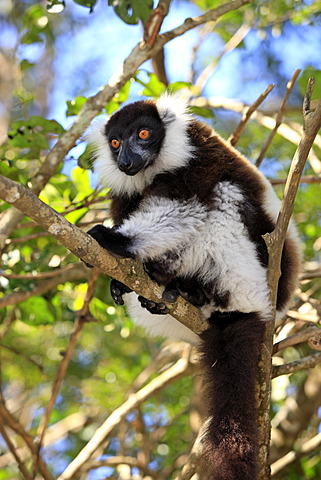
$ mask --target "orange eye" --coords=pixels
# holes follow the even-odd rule
[[[143,129],[141,130],[140,130],[138,134],[139,138],[143,139],[147,139],[149,137],[150,133],[147,129]]]
[[[113,149],[118,149],[120,145],[120,141],[116,139],[112,139],[110,143]]]

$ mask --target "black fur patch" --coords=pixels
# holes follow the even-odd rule
[[[87,233],[90,235],[98,242],[100,246],[104,248],[110,253],[116,257],[123,258],[134,258],[133,254],[130,252],[129,248],[131,245],[131,238],[127,237],[116,231],[112,228],[108,228],[102,225],[97,225],[91,229]]]
[[[130,197],[126,196],[120,196],[116,195],[112,197],[111,208],[110,212],[114,225],[121,225],[138,207],[142,198],[140,194],[132,195]]]
[[[204,455],[212,480],[257,480],[257,459],[258,431],[256,423],[256,402],[255,398],[256,372],[258,362],[260,345],[263,336],[264,324],[254,312],[248,314],[237,312],[222,313],[216,312],[210,318],[211,327],[202,334],[201,355],[201,368],[205,393],[205,416],[210,422],[203,440]]]
[[[113,139],[117,139],[121,143],[127,141],[129,146],[125,147],[131,151],[133,156],[136,149],[140,151],[140,156],[152,157],[156,157],[160,150],[165,136],[165,127],[160,117],[157,109],[154,103],[150,102],[136,102],[124,107],[113,115],[105,126],[105,134],[109,142]],[[142,129],[148,129],[150,132],[150,136],[147,140],[141,141],[138,136],[138,132]],[[121,149],[114,151],[111,149],[115,162],[116,162]],[[152,164],[149,161],[148,165]]]

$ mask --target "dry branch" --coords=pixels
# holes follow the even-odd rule
[[[307,455],[320,447],[321,443],[321,432],[319,434],[307,441],[296,451],[292,451],[288,453],[283,457],[279,459],[271,465],[271,475],[272,477],[278,473],[296,460],[302,457]]]
[[[242,117],[241,121],[232,135],[230,136],[228,140],[232,146],[235,146],[239,139],[241,134],[242,133],[244,129],[246,124],[253,114],[263,102],[267,97],[272,90],[273,90],[274,86],[273,84],[270,84],[266,89],[257,99],[252,105],[247,108]]]
[[[96,267],[102,272],[124,283],[141,295],[156,301],[161,300],[162,288],[150,280],[139,262],[135,262],[130,259],[116,259],[110,255],[91,237],[70,223],[50,207],[41,201],[27,189],[6,177],[0,176],[0,198],[19,209],[26,215],[31,218],[77,256],[86,262]],[[180,298],[175,304],[167,304],[171,314],[198,335],[207,328],[207,323],[202,317],[198,309]],[[51,279],[46,281],[57,284],[57,279]],[[83,273],[83,266],[79,265],[79,270]]]
[[[278,343],[274,344],[273,351],[273,355],[282,350],[291,346],[306,342],[307,342],[310,347],[316,350],[321,350],[321,330],[317,327],[308,327],[306,329],[288,337]]]
[[[303,358],[283,365],[273,366],[272,373],[272,378],[283,375],[293,373],[300,370],[310,368],[314,368],[317,364],[321,362],[321,352],[315,352],[310,355]]]
[[[281,259],[285,238],[293,210],[294,202],[302,173],[310,150],[317,134],[321,126],[321,102],[320,100],[314,112],[310,112],[310,103],[313,86],[313,82],[310,78],[303,106],[303,135],[293,159],[285,187],[284,194],[279,214],[274,231],[263,236],[267,246],[269,256],[268,267],[268,280],[272,309],[271,316],[271,320],[266,323],[265,334],[260,354],[260,363],[258,379],[258,424],[262,426],[259,431],[260,436],[259,445],[260,479],[264,480],[270,477],[269,464],[270,423],[268,414],[270,402],[271,375],[272,375],[271,361],[273,346],[273,340],[275,324],[275,317],[278,282],[281,274],[280,269]],[[307,368],[303,366],[301,362],[301,368]],[[321,359],[321,354],[317,354],[312,357],[320,355]]]
[[[32,476],[29,473],[25,465],[19,455],[16,447],[11,440],[9,435],[8,435],[6,430],[2,423],[0,421],[0,432],[9,449],[17,464],[20,471],[23,476],[24,480],[32,480]]]
[[[2,399],[0,402],[0,415],[2,423],[5,424],[21,437],[29,449],[33,457],[36,458],[38,453],[38,449],[37,445],[34,441],[34,439],[22,426],[13,416],[9,411],[6,406]],[[40,456],[38,461],[39,469],[44,479],[45,480],[53,480],[53,478],[41,456]]]
[[[288,82],[285,95],[282,102],[275,121],[275,125],[262,148],[260,154],[255,163],[258,168],[260,166],[264,158],[265,154],[269,147],[279,127],[282,123],[287,102],[291,92],[292,92],[295,82],[300,73],[299,69],[294,72],[294,73],[290,81]]]
[[[73,281],[77,280],[84,279],[88,276],[88,272],[84,265],[79,264],[77,265],[73,265],[73,268],[69,268],[63,271],[60,275],[38,283],[33,289],[28,291],[14,292],[5,296],[0,299],[0,308],[3,308],[7,306],[15,305],[20,302],[26,300],[31,297],[37,295],[41,295],[53,289],[58,285],[64,283],[68,281]]]
[[[253,2],[255,0],[233,0],[214,9],[210,10],[204,14],[194,18],[188,18],[179,26],[157,37],[153,47],[142,48],[141,44],[136,45],[120,67],[110,79],[104,88],[95,95],[89,98],[82,108],[72,126],[59,139],[47,156],[40,170],[32,179],[32,190],[35,194],[39,193],[56,171],[59,165],[71,149],[75,146],[76,142],[81,136],[95,116],[103,109],[125,83],[132,78],[143,63],[154,56],[162,49],[165,44],[191,30],[198,26],[210,21],[215,21],[223,15],[229,12],[240,8]],[[0,248],[17,224],[23,218],[19,210],[12,208],[2,214],[0,221]]]
[[[39,453],[40,451],[49,421],[50,416],[60,389],[61,384],[65,375],[67,368],[69,364],[76,345],[81,334],[84,323],[89,320],[89,304],[93,296],[96,283],[98,276],[98,270],[94,269],[88,283],[88,287],[84,303],[82,310],[78,313],[74,328],[62,360],[57,371],[55,379],[53,384],[51,396],[46,408],[44,417],[38,430],[39,434]]]

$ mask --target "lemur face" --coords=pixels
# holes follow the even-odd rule
[[[165,128],[156,108],[154,104],[145,102],[138,102],[125,107],[111,117],[105,128],[105,133],[112,156],[120,171],[132,177],[142,170],[153,164],[159,154],[165,135]]]

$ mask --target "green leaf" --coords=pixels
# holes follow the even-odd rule
[[[204,118],[210,119],[214,119],[216,118],[214,113],[212,109],[208,108],[204,108],[195,106],[193,106],[189,108],[190,112],[194,114],[195,115],[200,116]]]
[[[79,167],[86,170],[91,169],[92,169],[93,157],[93,153],[94,147],[90,144],[86,146],[85,150],[78,158],[77,163]]]
[[[39,296],[34,296],[20,303],[21,320],[25,323],[32,325],[43,325],[50,324],[54,323],[54,317],[50,310],[49,310],[47,301],[43,297]]]
[[[125,83],[125,84],[113,98],[107,105],[105,109],[105,110],[108,115],[112,115],[114,112],[118,110],[122,103],[123,103],[127,100],[129,96],[130,90],[131,81],[129,81]]]
[[[125,23],[133,25],[138,23],[140,19],[142,22],[146,22],[153,8],[153,2],[144,0],[108,0],[108,5],[112,6],[115,12]]]
[[[69,116],[78,115],[79,112],[87,100],[87,98],[83,96],[79,96],[72,100],[66,102],[67,104],[67,108],[66,115]]]
[[[73,181],[75,186],[79,193],[74,200],[76,202],[79,196],[79,199],[85,197],[83,196],[89,195],[92,191],[91,184],[90,186],[89,174],[88,170],[85,170],[79,167],[77,167],[72,170],[71,175]]]
[[[20,68],[22,72],[27,70],[36,64],[32,63],[25,59],[23,59],[20,64]]]
[[[73,0],[75,3],[88,8],[90,9],[90,12],[91,14],[97,2],[97,0]]]
[[[50,13],[61,13],[65,8],[65,2],[62,0],[47,0],[48,4],[46,7],[47,11]]]
[[[302,95],[305,95],[306,90],[309,78],[311,77],[315,78],[315,83],[312,98],[317,99],[321,98],[321,71],[314,68],[315,67],[309,66],[302,73],[298,81],[300,89]]]
[[[183,81],[176,81],[178,82],[171,83],[169,84],[168,89],[172,92],[176,92],[180,90],[185,88],[190,89],[191,89],[192,85],[191,83]]]
[[[145,87],[143,91],[142,90],[141,95],[150,97],[157,98],[163,93],[166,91],[166,87],[158,78],[156,74],[152,73],[148,73],[149,81],[145,82],[139,79],[137,75],[135,78],[135,81]]]

